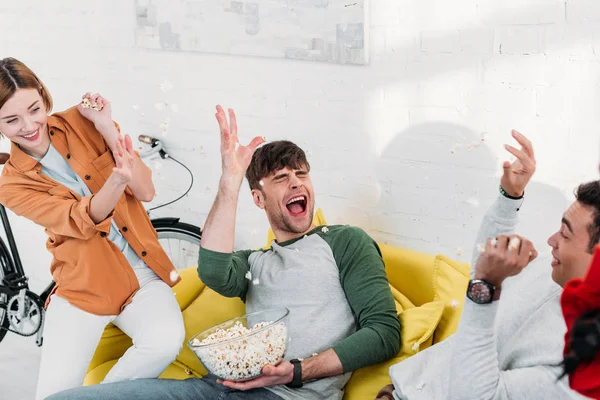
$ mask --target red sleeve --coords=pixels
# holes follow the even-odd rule
[[[573,279],[566,284],[561,298],[561,302],[563,313],[567,327],[567,332],[565,336],[565,353],[570,339],[571,331],[576,320],[585,313],[592,310],[600,308],[600,246],[597,246],[595,252],[592,262],[584,279]],[[600,400],[600,353],[592,362],[580,365],[575,372],[569,378],[571,388],[586,396]]]

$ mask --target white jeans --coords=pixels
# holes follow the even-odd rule
[[[181,350],[185,336],[183,320],[178,304],[171,288],[160,279],[151,279],[143,284],[132,300],[118,316],[99,316],[84,311],[72,305],[63,298],[53,295],[47,310],[36,400],[41,400],[52,394],[82,385],[89,365],[106,325],[111,322],[133,339],[133,344],[111,369],[103,383],[113,382],[143,378],[157,378],[175,358]]]

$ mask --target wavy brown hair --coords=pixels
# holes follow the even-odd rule
[[[0,60],[0,109],[13,96],[18,89],[37,89],[44,103],[47,113],[51,112],[53,105],[53,101],[51,96],[46,87],[33,71],[23,63],[16,59],[8,57]]]

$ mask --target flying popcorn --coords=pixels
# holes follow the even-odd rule
[[[255,285],[259,285],[260,281],[259,278],[254,278],[256,279],[252,280],[252,284]]]
[[[479,252],[480,253],[486,252],[485,251],[485,246],[483,244],[479,243],[477,244],[477,248]]]
[[[162,136],[166,136],[168,132],[170,121],[170,119],[165,119],[161,125],[160,124],[161,132]]]
[[[478,199],[474,197],[471,197],[466,200],[466,203],[474,207],[479,207],[480,203]]]
[[[326,227],[323,227],[322,230],[323,233],[326,233],[330,230]]]
[[[161,91],[166,92],[167,92],[173,89],[173,87],[172,83],[167,80],[166,80],[160,84],[160,87]]]
[[[462,256],[463,252],[462,247],[461,249],[460,247],[456,249],[456,255],[458,256]]]
[[[451,302],[451,306],[452,308],[456,308],[461,304],[460,301],[453,299]]]
[[[246,275],[245,273],[245,278],[249,280],[252,280],[252,275],[251,271],[247,271]]]
[[[418,351],[419,349],[419,343],[415,342],[411,348],[414,351]]]

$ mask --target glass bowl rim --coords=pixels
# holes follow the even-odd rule
[[[194,335],[187,341],[187,345],[193,350],[206,349],[213,347],[221,346],[225,344],[232,343],[238,340],[251,337],[259,333],[271,328],[282,321],[289,316],[290,310],[284,306],[279,308],[269,309],[244,314],[240,316],[234,317],[213,326]],[[281,317],[265,326],[246,334],[215,343],[196,345],[192,344],[192,342],[196,337],[205,333],[221,325],[223,325],[238,319],[245,318],[252,315],[261,314],[268,312],[276,312],[279,311],[284,312]]]

